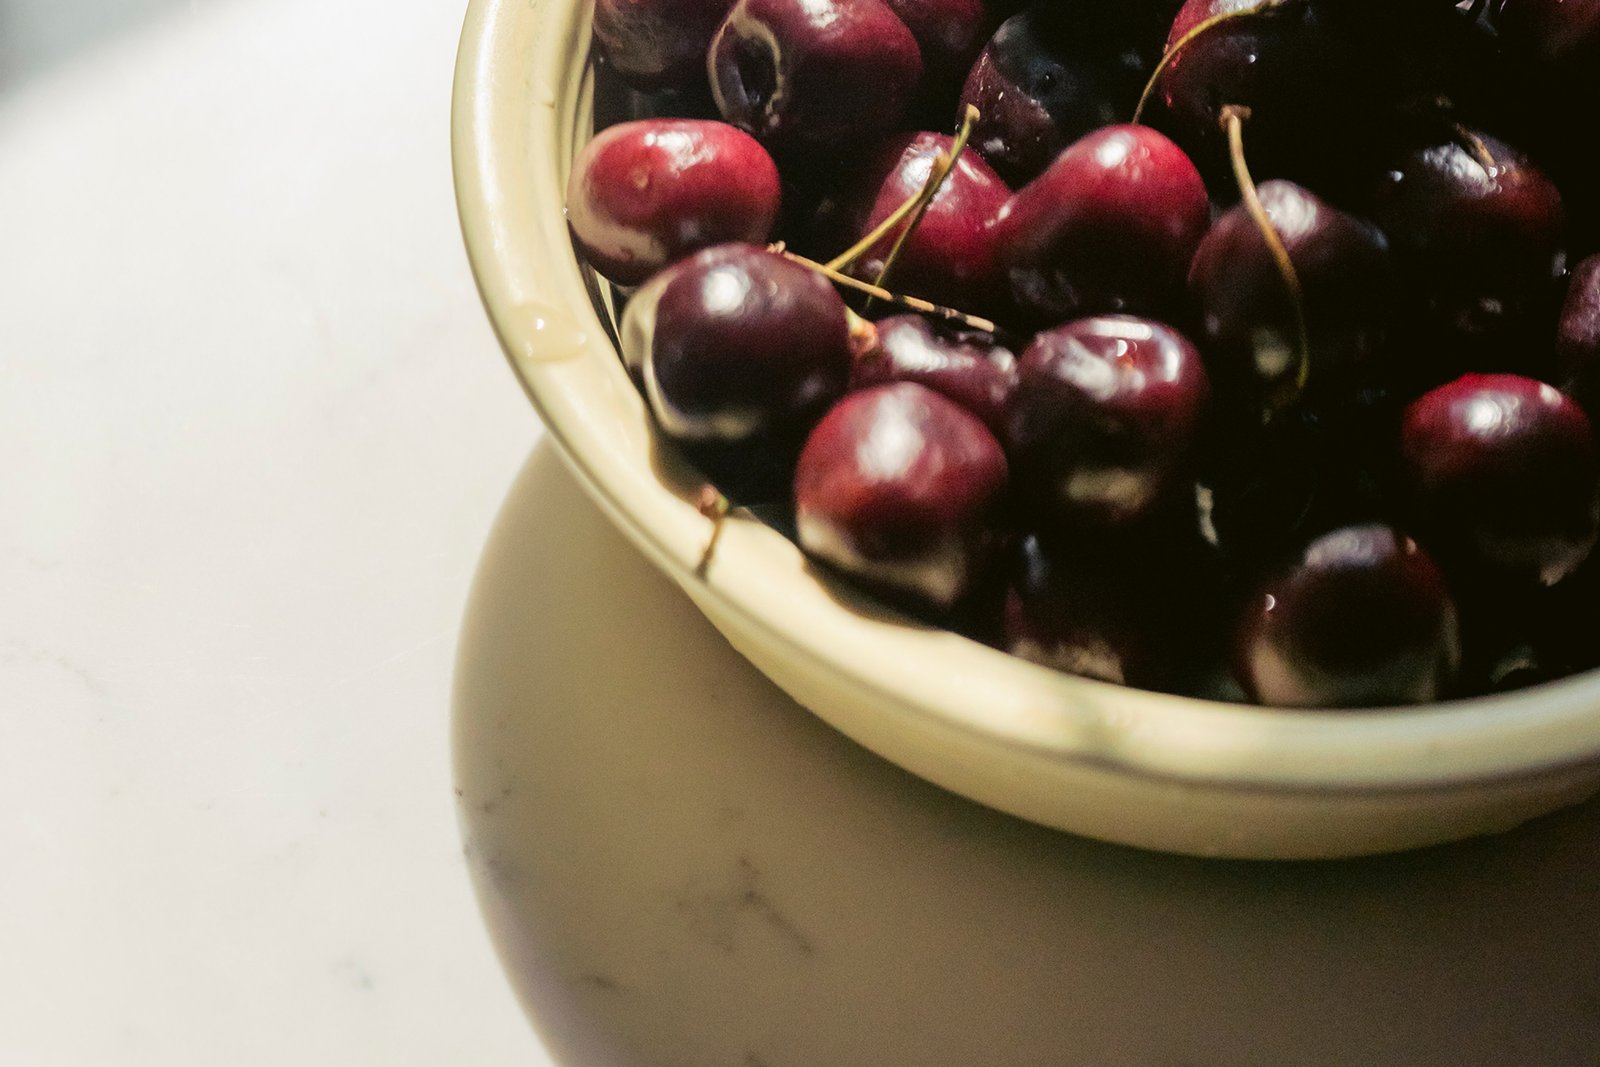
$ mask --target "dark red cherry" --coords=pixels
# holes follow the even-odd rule
[[[899,381],[912,381],[939,392],[982,419],[996,434],[1002,434],[1006,407],[1016,381],[1015,355],[990,334],[941,326],[918,314],[893,316],[876,322],[877,346],[855,362],[851,380],[852,390]]]
[[[1593,549],[1600,520],[1600,466],[1590,422],[1574,401],[1546,383],[1518,376],[1469,374],[1427,393],[1405,410],[1401,440],[1403,473],[1416,533],[1447,566],[1490,571],[1554,584],[1575,570]]]
[[[1099,31],[1100,27],[1077,12],[1063,13],[1048,5],[1034,6],[1005,21],[991,38],[966,77],[960,104],[976,106],[981,116],[972,136],[972,145],[1012,184],[1021,184],[1037,176],[1069,144],[1097,128],[1126,120],[1133,112],[1148,72],[1143,55],[1129,43]]]
[[[1258,196],[1292,263],[1302,298],[1300,310],[1310,339],[1307,390],[1351,390],[1364,375],[1386,334],[1393,304],[1394,279],[1386,237],[1373,225],[1331,206],[1301,186],[1285,181],[1268,181],[1259,187]],[[1287,283],[1256,221],[1241,203],[1221,215],[1203,240],[1190,270],[1189,285],[1199,308],[1203,343],[1219,389],[1232,389],[1255,405],[1274,398],[1297,398],[1302,390],[1295,384],[1302,358],[1296,307]]]
[[[924,71],[919,48],[909,28],[882,0],[738,0],[719,30],[708,55],[711,84],[720,111],[728,121],[748,131],[780,155],[817,154],[834,157],[893,128],[906,113]]]
[[[1414,541],[1383,525],[1340,528],[1313,541],[1294,566],[1270,582],[1246,610],[1236,650],[1238,679],[1256,701],[1274,706],[1334,708],[1416,704],[1447,696],[1461,660],[1456,611],[1440,569]]]
[[[977,314],[993,305],[999,292],[996,237],[991,222],[1012,192],[980,156],[963,153],[901,248],[888,283],[889,288]],[[831,231],[831,252],[840,252],[871,231],[923,188],[939,153],[952,150],[952,136],[925,132],[893,135],[871,153],[828,208],[823,228]],[[896,240],[894,234],[881,240],[850,268],[850,273],[866,281],[876,281]]]
[[[1348,141],[1362,100],[1360,49],[1353,46],[1341,20],[1327,16],[1328,3],[1296,2],[1263,5],[1257,0],[1188,0],[1175,19],[1168,38],[1169,57],[1154,89],[1145,118],[1172,136],[1193,157],[1220,191],[1229,189],[1227,140],[1219,120],[1226,106],[1249,109],[1248,144],[1253,171],[1261,176],[1306,175],[1319,169],[1322,158],[1338,155]],[[1209,20],[1219,16],[1232,16],[1202,29]]]
[[[754,246],[734,244],[711,247],[677,263],[634,296],[625,309],[621,332],[626,360],[639,368],[647,397],[662,429],[670,436],[691,441],[735,443],[759,439],[798,439],[846,389],[855,352],[845,304],[824,277],[781,256]]]
[[[1114,683],[1150,688],[1167,688],[1213,653],[1211,637],[1219,630],[1210,614],[1219,603],[1208,581],[1207,560],[1191,545],[1165,531],[1141,530],[1133,533],[1096,531],[1051,537],[1029,534],[1016,547],[1002,615],[1002,647],[1015,656],[1059,670]]]
[[[1572,270],[1568,288],[1558,324],[1556,350],[1556,380],[1592,415],[1600,410],[1600,254],[1583,260]]]
[[[1121,125],[1097,130],[1071,145],[1038,177],[1012,196],[995,220],[1003,270],[1012,299],[1026,316],[1046,325],[1087,314],[1117,311],[1168,317],[1183,305],[1184,280],[1196,249],[1210,222],[1210,206],[1203,180],[1188,157],[1170,139],[1148,127]]]
[[[974,61],[992,27],[988,2],[984,0],[884,0],[907,27],[917,42],[924,68],[924,81],[944,85],[962,76]]]
[[[901,382],[855,392],[838,403],[815,427],[802,450],[795,476],[796,523],[800,545],[808,554],[896,600],[907,601],[941,611],[952,609],[971,589],[984,570],[995,543],[993,524],[1006,487],[1007,464],[999,443],[979,419],[940,394],[915,383]]]
[[[734,0],[594,0],[593,34],[610,68],[631,85],[643,91],[682,90],[705,85],[707,51],[714,35]]]
[[[778,216],[780,191],[777,169],[767,152],[748,135],[723,122],[680,119],[628,121],[603,130],[579,152],[572,169],[566,195],[567,216],[575,240],[589,264],[612,281],[635,286],[671,262],[697,249],[728,241],[766,242]]]
[[[1526,371],[1538,370],[1539,344],[1547,344],[1557,284],[1566,264],[1564,214],[1561,193],[1525,155],[1492,136],[1462,129],[1457,135],[1417,147],[1401,156],[1380,183],[1373,198],[1373,218],[1390,238],[1408,304],[1413,307],[1427,344],[1456,350],[1468,369]]]
[[[1103,316],[1073,321],[1037,335],[1020,358],[1007,419],[1006,441],[1021,504],[1039,521],[1060,529],[1080,525],[1123,524],[1146,519],[1186,489],[1210,392],[1198,351],[1179,332],[1158,322],[1127,316]]]

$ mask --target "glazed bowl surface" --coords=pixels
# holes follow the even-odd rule
[[[593,76],[588,60],[590,6],[580,0],[471,0],[457,69],[452,136],[457,197],[463,232],[483,302],[515,373],[570,468],[619,529],[689,596],[736,649],[801,704],[864,746],[936,784],[1027,820],[1104,840],[1192,855],[1243,858],[1326,858],[1394,851],[1503,830],[1600,790],[1600,673],[1504,695],[1403,709],[1326,712],[1265,709],[1133,690],[1057,672],[889,612],[814,569],[791,541],[761,522],[734,514],[703,574],[698,567],[711,529],[697,507],[701,483],[659,436],[613,345],[609,297],[579,265],[561,206],[571,160],[592,129]]]

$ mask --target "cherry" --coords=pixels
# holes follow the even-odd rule
[[[979,419],[938,393],[909,381],[868,388],[844,398],[816,425],[801,452],[795,476],[796,523],[800,545],[808,554],[894,599],[904,600],[947,612],[973,589],[994,547],[993,524],[1006,487],[1007,463],[999,443]]]
[[[1454,350],[1458,365],[1484,370],[1531,371],[1539,368],[1532,356],[1553,315],[1553,302],[1566,261],[1562,196],[1550,180],[1519,151],[1489,135],[1463,129],[1451,136],[1423,144],[1399,157],[1374,191],[1372,216],[1391,241],[1409,305],[1415,309],[1423,347]]]
[[[974,312],[991,306],[1000,291],[995,234],[991,222],[1012,192],[982,158],[963,152],[900,249],[893,264],[892,289]],[[824,209],[819,228],[831,234],[831,250],[840,251],[867,235],[924,187],[940,153],[951,153],[953,137],[925,132],[892,136],[871,153],[853,179],[847,180],[838,195]],[[883,238],[850,266],[850,273],[866,281],[877,281],[896,242],[894,235]]]
[[[991,28],[989,6],[986,0],[884,0],[910,31],[918,45],[924,68],[924,80],[932,87],[943,87],[964,74],[980,51]]]
[[[986,45],[965,79],[960,103],[977,107],[981,117],[973,136],[973,146],[1013,185],[1036,177],[1067,145],[1097,128],[1123,120],[1132,113],[1148,71],[1142,54],[1113,37],[1094,32],[1096,24],[1071,8],[1072,19],[1049,5],[1035,6],[1005,21]]]
[[[1270,581],[1245,613],[1237,643],[1236,668],[1241,685],[1259,702],[1276,706],[1333,708],[1409,704],[1432,701],[1448,694],[1461,660],[1456,611],[1440,569],[1416,543],[1387,526],[1369,525],[1341,528],[1312,541],[1294,566]]]
[[[977,416],[997,434],[1002,433],[1007,404],[1016,382],[1015,355],[988,333],[938,326],[922,315],[905,314],[877,321],[877,346],[856,361],[851,378],[851,390],[897,381],[912,381],[939,392]]]
[[[706,83],[706,52],[714,35],[734,0],[595,0],[593,19],[594,36],[605,59],[613,70],[631,86],[648,92],[667,89],[686,90]]]
[[[1572,270],[1569,286],[1558,324],[1556,348],[1556,380],[1592,415],[1600,410],[1600,254],[1583,260]]]
[[[1170,139],[1148,127],[1120,125],[1097,130],[1069,146],[1042,174],[1012,196],[994,219],[1002,266],[1012,299],[1025,315],[1048,326],[1084,314],[1123,312],[1167,317],[1181,306],[1185,274],[1211,219],[1205,183],[1189,158]]]
[[[1600,524],[1600,465],[1590,422],[1576,403],[1550,385],[1520,376],[1468,374],[1417,399],[1404,412],[1401,437],[1402,468],[1417,533],[1447,565],[1556,583],[1576,569],[1593,549]]]
[[[1025,535],[1016,546],[1002,614],[1001,646],[1013,655],[1052,668],[1105,681],[1148,688],[1168,688],[1209,654],[1210,636],[1218,630],[1210,616],[1217,603],[1203,554],[1162,526],[1112,534],[1082,531],[1066,536]]]
[[[1226,386],[1259,406],[1265,398],[1297,399],[1307,386],[1320,392],[1350,390],[1367,369],[1386,334],[1393,304],[1393,276],[1386,237],[1371,224],[1330,206],[1303,187],[1284,181],[1269,181],[1258,188],[1259,199],[1292,264],[1299,293],[1291,292],[1256,220],[1242,203],[1221,215],[1203,240],[1190,269],[1189,285],[1200,309],[1201,334],[1218,387]]]
[[[1198,351],[1179,332],[1161,323],[1128,316],[1103,316],[1074,321],[1037,335],[1020,358],[1006,424],[1006,440],[1020,497],[1041,522],[1060,528],[1082,525],[1125,524],[1150,517],[1183,488],[1191,469],[1210,390]]]
[[[665,434],[679,439],[730,444],[766,439],[798,439],[846,389],[855,348],[844,303],[826,279],[782,256],[751,245],[730,244],[706,249],[671,267],[636,296],[625,309],[621,332],[628,360],[639,368],[652,409]]]
[[[780,191],[777,169],[767,152],[748,135],[725,123],[701,120],[661,119],[626,122],[604,129],[580,151],[573,164],[566,195],[567,217],[575,240],[587,261],[611,281],[634,286],[671,262],[701,247],[733,241],[765,242],[778,216]]]
[[[1353,139],[1358,114],[1366,112],[1360,72],[1367,69],[1347,27],[1356,20],[1339,17],[1337,4],[1295,0],[1188,0],[1177,16],[1168,37],[1168,54],[1147,98],[1147,118],[1183,146],[1219,188],[1225,188],[1229,152],[1219,123],[1225,107],[1246,108],[1251,114],[1251,156],[1258,172],[1267,175],[1317,174],[1328,158],[1340,156]]]
[[[916,38],[884,0],[737,0],[712,43],[707,59],[713,93],[722,115],[784,156],[822,155],[832,157],[893,128],[906,115],[924,68]]]

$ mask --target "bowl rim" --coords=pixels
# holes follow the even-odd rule
[[[690,494],[658,477],[648,458],[657,441],[653,425],[596,313],[569,238],[562,208],[570,154],[584,133],[591,0],[470,0],[461,40],[452,104],[452,156],[460,224],[479,293],[512,369],[571,468],[622,531],[700,604],[732,617],[875,700],[884,715],[909,727],[953,732],[1015,759],[1075,764],[1190,786],[1309,793],[1388,793],[1530,778],[1600,760],[1600,672],[1589,672],[1516,692],[1409,707],[1334,711],[1270,709],[1132,689],[1042,668],[960,636],[840,604],[838,591],[816,577],[795,545],[759,522],[730,522],[709,572],[696,573],[707,527]]]

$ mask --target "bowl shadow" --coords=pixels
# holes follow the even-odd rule
[[[460,640],[454,717],[457,804],[468,859],[488,926],[514,988],[559,1061],[577,1067],[867,1067],[1094,1065],[1098,1067],[1279,1067],[1390,1064],[1420,1067],[1596,1064],[1600,1029],[1600,801],[1537,820],[1507,834],[1393,856],[1314,863],[1211,862],[1108,845],[1024,823],[938,789],[862,749],[792,702],[728,646],[682,593],[631,548],[583,494],[547,440],[533,454],[510,491],[482,560]]]

